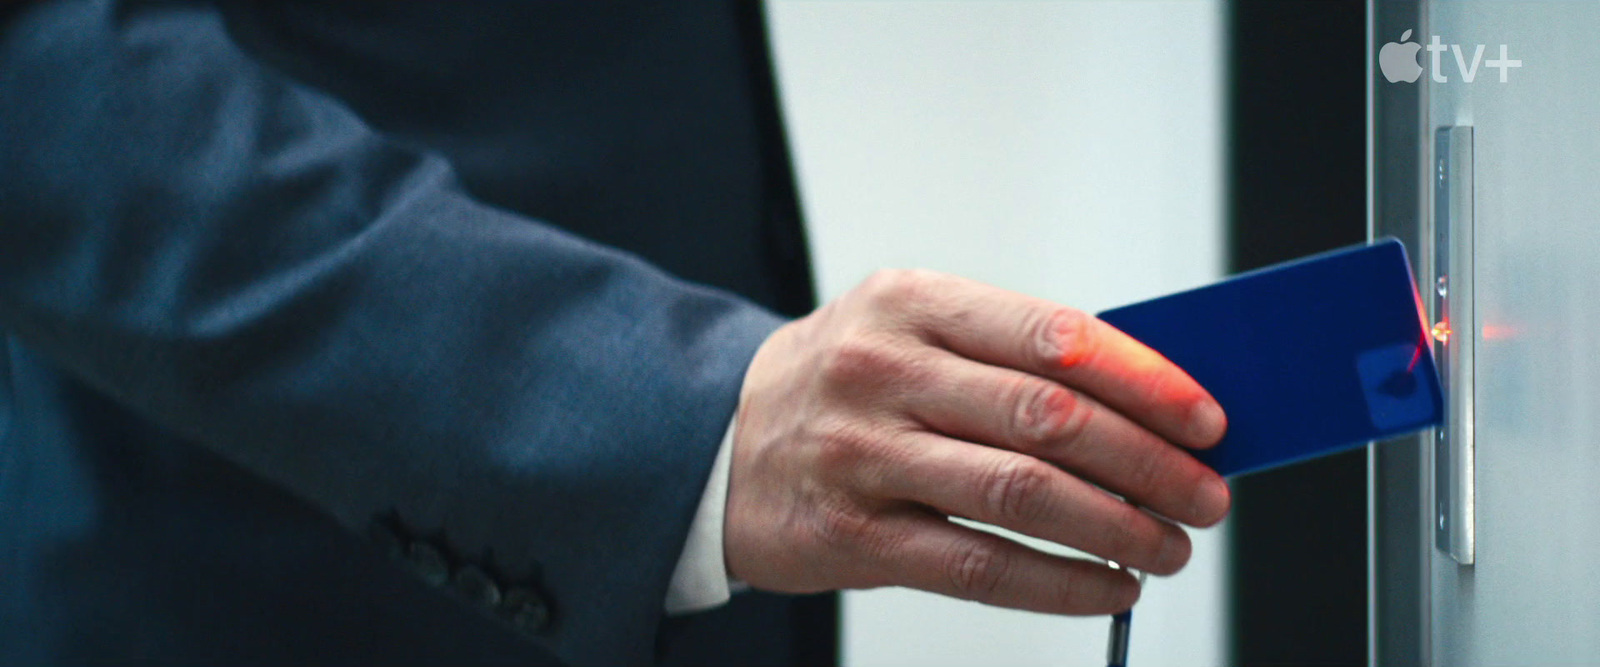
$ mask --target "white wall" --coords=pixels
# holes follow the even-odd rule
[[[1207,282],[1221,275],[1223,230],[1221,220],[1222,21],[1220,1],[894,2],[827,2],[777,0],[769,4],[776,58],[822,295],[834,297],[879,267],[924,267],[948,271],[1095,311]],[[845,595],[843,649],[847,665],[1104,665],[1106,619],[1070,619],[993,609],[905,590],[879,590]],[[1192,565],[1174,578],[1151,581],[1137,610],[1131,662],[1142,665],[1224,665],[1224,556],[1221,530],[1196,533]]]

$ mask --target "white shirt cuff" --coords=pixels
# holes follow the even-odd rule
[[[690,526],[684,548],[670,580],[665,602],[665,611],[669,616],[707,610],[728,602],[734,589],[743,587],[732,581],[727,572],[723,547],[723,528],[731,466],[733,439],[737,420],[731,419],[715,460],[699,506]]]

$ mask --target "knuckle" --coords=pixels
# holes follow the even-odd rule
[[[890,288],[893,284],[899,280],[905,271],[901,269],[887,268],[879,268],[872,273],[858,286],[862,291],[870,293],[878,293]]]
[[[1070,369],[1081,365],[1094,353],[1094,337],[1091,329],[1093,324],[1091,316],[1081,311],[1065,307],[1059,307],[1036,314],[1028,326],[1028,357],[1034,358],[1046,368]]]
[[[859,538],[856,546],[869,562],[887,563],[897,561],[897,556],[909,536],[903,531],[892,528],[886,522],[879,520],[871,520]]]
[[[1010,558],[992,545],[985,542],[972,542],[952,549],[946,563],[946,573],[952,587],[958,596],[969,600],[984,601],[993,599],[1004,581],[1011,566]]]
[[[1006,459],[989,478],[986,500],[993,514],[1000,522],[1023,523],[1036,519],[1043,504],[1044,490],[1052,481],[1045,464],[1026,458]]]
[[[820,508],[816,523],[816,536],[823,545],[833,551],[856,552],[869,542],[874,531],[874,522],[867,512],[847,502],[835,501],[826,504]]]
[[[816,427],[818,466],[827,471],[851,470],[866,460],[871,458],[876,441],[867,428],[856,420],[843,417],[835,417],[821,422]]]
[[[1020,450],[1026,451],[1048,447],[1074,444],[1079,440],[1087,423],[1092,407],[1073,392],[1051,382],[1031,379],[1024,379],[1017,382],[1011,391],[1014,408],[1011,429],[1013,440]]]
[[[830,552],[847,556],[853,560],[863,560],[869,563],[892,562],[909,536],[905,531],[897,529],[892,522],[885,521],[880,515],[842,497],[822,504],[816,524],[816,535],[821,544]]]
[[[829,427],[821,434],[816,459],[817,471],[823,478],[859,492],[881,493],[899,477],[914,455],[892,429],[853,420],[841,419],[839,424]]]
[[[857,335],[840,342],[827,356],[822,368],[823,378],[833,386],[850,388],[910,385],[933,380],[933,370],[925,357],[910,345],[879,335]]]
[[[895,363],[893,356],[887,345],[870,336],[857,335],[846,339],[836,344],[826,358],[822,370],[824,377],[834,382],[850,384],[876,379],[891,371]]]
[[[871,275],[862,285],[868,299],[876,308],[893,311],[904,310],[924,302],[934,294],[942,280],[942,275],[935,272],[922,269],[882,269]]]
[[[1049,386],[1039,382],[1023,379],[1011,382],[1007,391],[1008,399],[1014,407],[1012,412],[1011,439],[1022,452],[1042,447],[1048,438],[1055,399]]]
[[[902,269],[880,269],[870,276],[862,285],[872,299],[882,305],[893,305],[902,301],[917,290],[916,277],[913,271]]]
[[[1059,408],[1059,423],[1056,428],[1056,441],[1067,446],[1078,446],[1085,440],[1085,435],[1097,409],[1096,404],[1070,391],[1065,391],[1066,398],[1064,406]]]

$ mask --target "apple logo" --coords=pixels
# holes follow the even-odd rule
[[[1422,46],[1418,43],[1408,41],[1413,31],[1408,29],[1402,35],[1399,42],[1391,42],[1384,45],[1378,54],[1379,66],[1384,77],[1391,83],[1403,81],[1409,83],[1417,81],[1424,68],[1417,63],[1417,54]]]

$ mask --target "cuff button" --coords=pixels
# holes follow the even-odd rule
[[[551,618],[550,608],[544,597],[532,589],[519,587],[506,590],[501,605],[501,614],[518,629],[527,632],[541,632],[550,626]]]
[[[407,553],[407,559],[418,576],[431,585],[441,586],[449,582],[449,565],[443,554],[432,545],[425,542],[418,541],[411,544]]]
[[[498,585],[489,575],[480,568],[470,565],[463,565],[455,574],[452,579],[453,588],[463,599],[490,608],[496,607],[501,603],[502,595]]]

